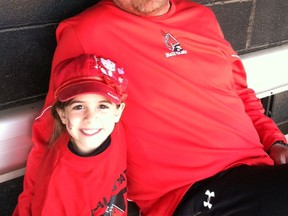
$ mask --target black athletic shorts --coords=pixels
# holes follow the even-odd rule
[[[193,185],[187,192],[181,201],[174,213],[173,216],[288,216],[288,164],[283,165],[271,166],[240,166],[222,172],[214,176],[198,182]]]

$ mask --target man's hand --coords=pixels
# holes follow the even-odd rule
[[[279,164],[284,164],[288,163],[288,145],[283,143],[276,142],[270,147],[269,152],[270,157],[273,159],[276,165]]]

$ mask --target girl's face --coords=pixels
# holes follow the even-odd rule
[[[124,103],[120,104],[120,107],[108,100],[103,96],[95,94],[86,94],[84,95],[78,96],[72,99],[71,103],[63,109],[57,109],[57,111],[63,124],[65,124],[66,128],[68,132],[71,136],[71,140],[76,147],[80,154],[88,154],[92,152],[101,145],[112,132],[116,123],[118,122],[120,118],[125,105]]]

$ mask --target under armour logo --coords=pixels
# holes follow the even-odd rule
[[[205,200],[203,203],[204,207],[208,207],[210,210],[212,208],[212,204],[210,203],[211,197],[215,197],[215,193],[212,191],[211,193],[208,189],[205,193],[205,195],[209,196],[208,197],[206,202]]]

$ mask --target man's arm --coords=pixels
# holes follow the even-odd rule
[[[265,151],[268,152],[268,149],[271,157],[275,163],[282,163],[288,161],[288,147],[284,146],[275,145],[275,149],[273,144],[279,141],[285,143],[286,143],[286,139],[272,119],[264,115],[264,109],[260,100],[256,96],[255,92],[247,87],[246,73],[240,58],[235,55],[231,56],[232,62],[233,71],[235,87],[238,94],[242,100],[247,114],[253,122],[254,126],[258,133],[261,142],[264,146]]]

